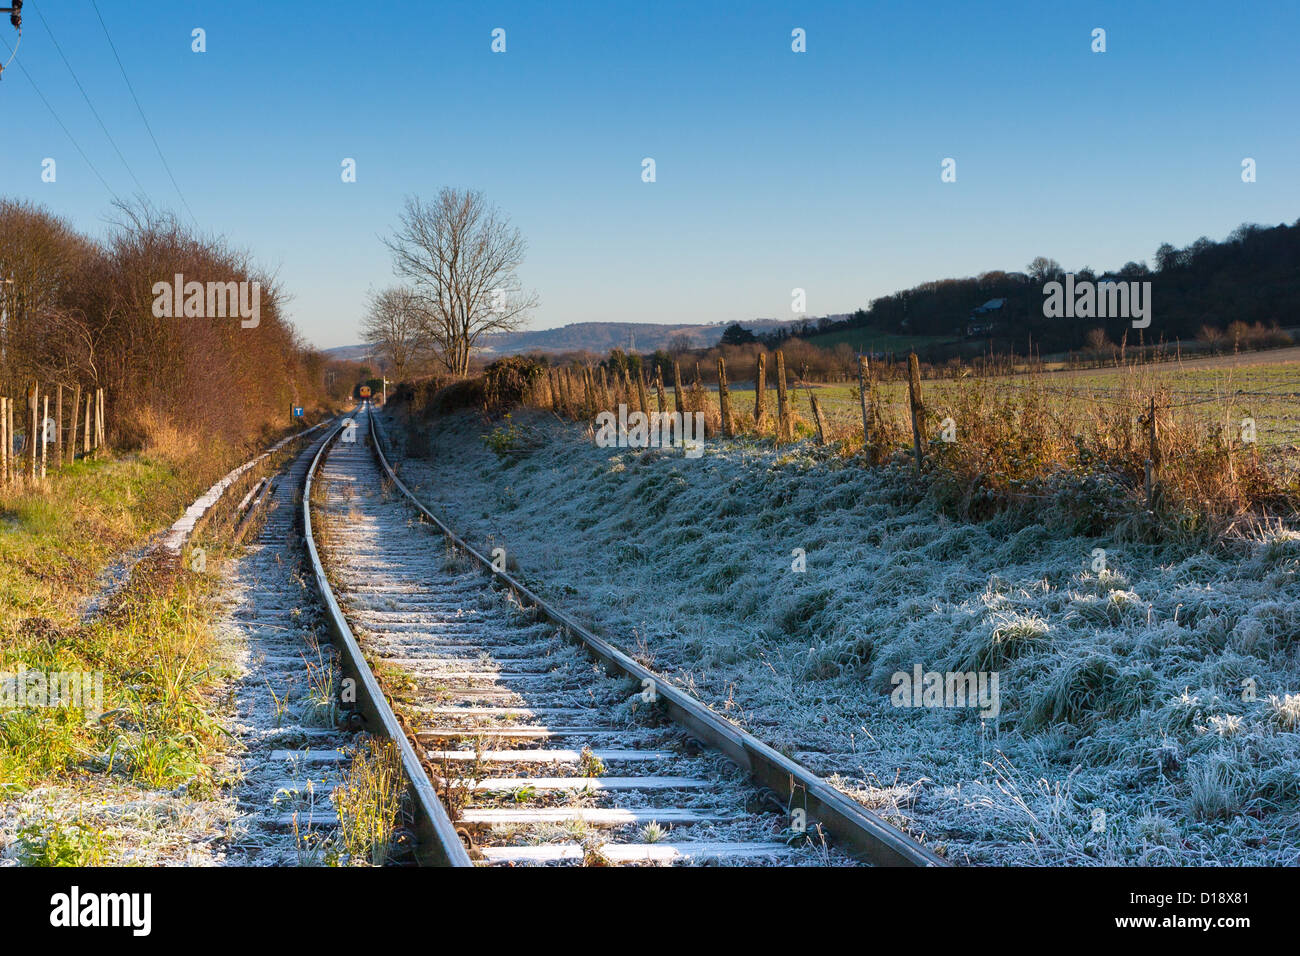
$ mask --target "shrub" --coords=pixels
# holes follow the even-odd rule
[[[991,631],[975,630],[963,656],[956,665],[957,670],[993,671],[998,670],[1030,649],[1045,645],[1049,634],[1049,623],[1037,616],[1011,612],[995,614]]]
[[[429,404],[429,410],[436,414],[446,414],[463,409],[482,408],[486,403],[483,378],[475,378],[454,382],[437,390]]]
[[[1127,716],[1139,708],[1147,690],[1155,681],[1150,672],[1122,671],[1108,658],[1096,654],[1068,663],[1059,670],[1025,716],[1023,727],[1028,730],[1064,723],[1079,727],[1087,727],[1101,719]]]
[[[542,377],[543,369],[539,363],[525,357],[506,357],[495,361],[485,368],[483,376],[483,391],[486,404],[493,409],[507,409],[521,404],[530,389]]]

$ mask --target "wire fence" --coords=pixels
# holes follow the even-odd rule
[[[534,391],[531,403],[578,420],[598,421],[600,412],[701,414],[708,434],[772,440],[778,444],[809,439],[850,454],[862,451],[869,463],[904,454],[914,458],[918,473],[941,455],[944,466],[967,470],[973,483],[993,477],[1018,498],[1050,501],[1056,495],[1031,491],[1035,482],[1063,469],[1103,468],[1132,476],[1149,505],[1174,488],[1184,502],[1229,513],[1264,502],[1294,499],[1300,483],[1300,413],[1288,399],[1300,396],[1293,382],[1239,388],[1182,388],[1171,382],[1130,382],[1108,387],[1069,385],[1041,381],[1009,382],[1002,377],[921,380],[914,361],[905,379],[876,380],[866,360],[862,364],[866,401],[858,384],[832,385],[787,381],[779,350],[762,377],[728,387],[725,359],[718,359],[720,387],[711,388],[673,368],[672,381],[637,379],[645,370],[613,372],[598,366],[549,369]]]

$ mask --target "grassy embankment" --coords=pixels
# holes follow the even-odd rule
[[[1295,408],[1300,364],[1263,362],[1223,368],[1142,365],[1079,374],[927,379],[921,383],[923,414],[920,423],[926,481],[950,517],[977,521],[1007,509],[1036,511],[1054,503],[1075,514],[1077,530],[1126,525],[1138,536],[1171,534],[1189,542],[1220,534],[1249,514],[1294,514],[1300,501],[1300,471],[1296,469],[1300,424]],[[864,449],[862,411],[856,384],[806,387],[791,381],[788,401],[795,439],[816,436],[811,408],[814,393],[824,413],[825,437],[832,453],[855,458]],[[872,463],[908,464],[913,442],[907,387],[895,366],[871,383],[867,403]],[[580,375],[562,370],[533,377],[522,392],[525,404],[588,423],[599,407],[639,406],[638,389],[596,386],[589,396]],[[770,376],[764,422],[755,424],[752,384],[740,368],[732,369],[731,407],[738,440],[766,445],[776,440],[778,400]],[[709,440],[720,437],[719,392],[694,384],[682,389],[683,410],[703,413]],[[423,414],[468,404],[475,391],[460,384],[429,398]],[[486,437],[497,452],[507,454],[530,441],[516,425],[502,426]],[[671,387],[664,396],[670,410],[678,403]],[[658,405],[651,390],[646,396],[652,410]]]
[[[1126,419],[1106,427],[1105,404],[1054,391],[1057,378],[1000,393],[994,383],[962,383],[955,446],[934,449],[919,480],[905,454],[911,435],[896,434],[883,466],[807,442],[776,447],[769,434],[714,441],[698,460],[670,451],[593,447],[591,430],[530,410],[498,423],[472,412],[393,422],[403,478],[475,546],[507,546],[527,584],[691,692],[960,863],[1294,864],[1300,705],[1296,676],[1300,536],[1292,523],[1255,514],[1203,534],[1178,523],[1177,501],[1150,521],[1135,474],[1118,470],[1143,453],[1140,425]],[[1229,490],[1234,467],[1242,505],[1253,505],[1254,449],[1215,449],[1212,432],[1183,431],[1209,403],[1178,409],[1165,434],[1172,494],[1191,494],[1197,478]],[[999,675],[997,715],[958,705],[894,706],[895,677],[925,671]],[[1266,369],[1242,391],[1294,390]],[[1194,378],[1174,382],[1169,404],[1198,401]],[[960,498],[972,473],[986,476],[974,489],[1005,496]],[[1277,416],[1256,408],[1261,440]]]
[[[223,745],[222,730],[214,717],[209,694],[225,675],[210,628],[215,580],[188,560],[179,567],[150,557],[136,565],[126,583],[98,613],[83,619],[85,604],[98,590],[100,575],[175,520],[187,505],[223,473],[249,456],[247,450],[172,441],[142,453],[79,461],[54,473],[43,486],[0,490],[0,673],[10,676],[22,672],[102,674],[103,701],[100,715],[81,707],[10,707],[0,710],[0,802],[18,798],[39,786],[71,792],[72,802],[106,792],[172,791],[180,787],[197,800],[214,793],[213,769]],[[53,809],[48,819],[31,822],[18,832],[17,858],[28,863],[92,863],[112,861],[111,837],[104,828],[65,819],[66,814]],[[202,535],[208,569],[218,560],[224,531],[217,517]],[[251,475],[227,495],[235,501]]]

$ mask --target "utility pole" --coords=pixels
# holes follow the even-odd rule
[[[18,48],[21,42],[22,26],[22,17],[21,12],[24,0],[11,0],[11,5],[6,7],[0,7],[0,13],[9,13],[11,25],[16,29],[18,36],[17,41],[14,46],[8,63],[0,64],[0,75],[17,54]]]

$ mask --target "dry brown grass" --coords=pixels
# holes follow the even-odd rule
[[[994,382],[974,381],[946,393],[927,410],[926,434],[940,435],[945,418],[961,424],[956,442],[930,441],[929,462],[940,497],[960,516],[979,518],[1006,507],[1038,504],[1077,505],[1087,511],[1080,529],[1138,511],[1146,513],[1148,530],[1219,534],[1248,513],[1296,507],[1294,480],[1265,467],[1256,446],[1242,441],[1227,397],[1222,421],[1207,420],[1196,403],[1189,402],[1158,381],[1135,374],[1117,394],[1089,403],[1066,400],[1039,379],[1017,388],[1001,388]],[[1153,468],[1149,499],[1147,484],[1148,461]],[[1154,409],[1155,441],[1152,445],[1151,411]]]
[[[203,447],[210,447],[210,443],[202,441],[195,431],[180,426],[168,416],[154,408],[144,407],[137,412],[134,423],[138,431],[138,442],[142,452],[172,463],[180,463],[192,461],[198,457]]]
[[[1265,464],[1255,445],[1242,440],[1230,381],[1219,395],[1189,399],[1147,365],[1133,368],[1122,386],[1098,398],[1082,397],[1041,376],[1024,376],[1013,382],[965,375],[924,388],[924,470],[931,493],[956,517],[979,520],[1005,510],[1055,508],[1079,534],[1127,522],[1131,532],[1147,537],[1164,534],[1199,537],[1222,534],[1250,514],[1294,512],[1300,504],[1300,485],[1295,477]],[[887,401],[884,395],[897,370],[873,367],[873,382],[868,384],[867,416],[872,436],[867,463],[909,466],[912,455],[912,429],[906,402]],[[580,369],[547,371],[524,394],[524,404],[578,421],[588,421],[607,404],[597,376],[589,400]],[[768,415],[760,427],[754,423],[752,392],[731,394],[736,437],[779,441],[776,388],[768,388]],[[860,409],[854,388],[855,415],[828,417],[826,441],[842,456],[860,457],[865,453]],[[707,438],[721,436],[720,396],[697,381],[683,387],[685,411],[704,413]],[[795,380],[789,386],[789,411],[796,440],[816,437],[807,389]],[[634,387],[628,394],[611,382],[608,401],[640,405]],[[1155,402],[1155,454],[1151,446],[1150,409]],[[651,412],[658,408],[653,385],[646,390]],[[1151,458],[1154,480],[1148,498],[1146,470]],[[677,407],[672,388],[666,389],[668,409]],[[1222,410],[1222,416],[1206,415],[1207,406]],[[955,433],[954,441],[943,441],[944,430]]]

